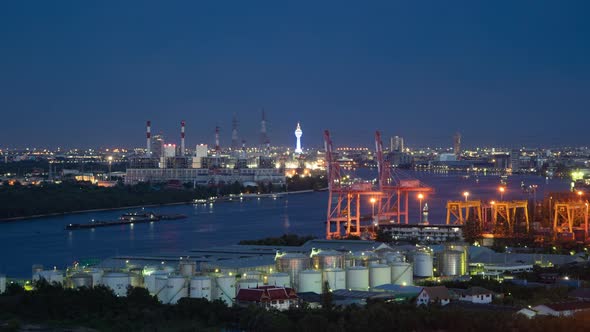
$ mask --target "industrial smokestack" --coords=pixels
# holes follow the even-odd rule
[[[263,147],[266,143],[267,144],[268,139],[267,136],[266,121],[266,117],[264,109],[262,109],[262,116],[260,134],[260,143]]]
[[[149,157],[151,154],[151,121],[148,120],[147,122],[146,129],[146,136],[147,140],[146,144],[147,144],[146,148],[146,153]]]
[[[184,157],[185,155],[185,120],[181,121],[181,138],[180,153],[181,157]]]
[[[238,134],[238,124],[237,117],[236,113],[233,114],[232,125],[232,149],[238,149],[239,144],[238,139],[239,141]]]

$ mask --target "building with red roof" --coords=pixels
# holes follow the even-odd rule
[[[266,308],[272,308],[280,310],[286,310],[293,306],[299,305],[299,299],[293,288],[270,286],[261,286],[256,288],[243,288],[239,290],[236,296],[236,304],[243,306],[253,305],[252,304]]]

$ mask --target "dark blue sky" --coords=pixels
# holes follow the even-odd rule
[[[467,146],[480,145],[588,145],[590,136],[590,26],[588,1],[367,1],[263,1],[16,1],[0,4],[0,147],[41,146],[143,146],[145,120],[152,119],[154,133],[160,132],[178,142],[178,121],[187,121],[187,144],[213,141],[214,126],[222,126],[222,144],[229,145],[232,113],[238,113],[241,133],[250,144],[258,141],[260,107],[267,110],[269,134],[273,143],[291,144],[296,121],[302,121],[304,145],[321,146],[322,129],[331,128],[336,144],[371,144],[374,129],[382,130],[385,136],[402,135],[410,146],[450,146],[453,133],[459,129]]]

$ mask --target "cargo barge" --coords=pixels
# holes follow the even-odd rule
[[[123,214],[120,218],[116,220],[104,221],[97,221],[93,220],[89,223],[85,224],[69,224],[64,228],[67,230],[90,229],[99,227],[103,227],[121,225],[131,225],[137,223],[141,223],[156,222],[166,220],[172,220],[183,219],[188,216],[182,214],[160,215],[150,212],[148,213],[129,213]]]

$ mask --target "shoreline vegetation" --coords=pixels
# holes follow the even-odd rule
[[[288,185],[283,187],[266,184],[261,184],[259,188],[245,187],[237,183],[214,186],[194,186],[190,184],[178,185],[142,183],[134,186],[127,186],[122,184],[108,188],[99,187],[83,182],[66,181],[60,184],[45,184],[38,186],[6,185],[0,186],[0,222],[13,222],[31,219],[72,214],[149,207],[190,204],[196,199],[207,199],[214,197],[223,201],[233,196],[243,194],[245,198],[270,197],[274,194],[279,195],[301,194],[324,189],[320,178],[288,178]]]

